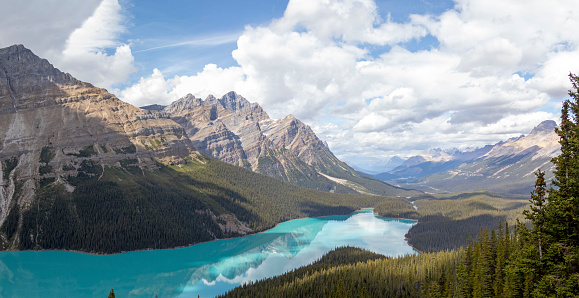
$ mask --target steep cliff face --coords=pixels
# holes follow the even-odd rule
[[[25,48],[21,45],[16,45],[6,48],[0,49],[0,112],[15,112],[19,108],[25,108],[34,106],[48,100],[53,100],[64,97],[67,93],[59,86],[65,86],[92,87],[92,85],[78,81],[70,75],[63,73],[56,69],[46,59],[41,59]]]
[[[258,127],[260,120],[269,118],[265,112],[257,105],[253,105],[234,93],[230,93],[219,99],[211,96],[204,100],[199,99],[189,95],[167,106],[163,111],[168,114],[179,124],[183,127],[190,138],[194,147],[213,158],[232,164],[248,168],[251,163],[247,160],[255,161],[261,150],[261,144],[264,140]],[[236,102],[235,97],[240,98]]]
[[[195,148],[213,158],[277,178],[301,186],[323,190],[351,193],[360,192],[387,195],[398,194],[399,190],[357,172],[344,163],[338,160],[308,126],[291,115],[274,121],[258,104],[250,102],[233,91],[220,98],[209,96],[205,100],[189,95],[176,101],[162,110],[183,127]]]
[[[0,186],[0,224],[4,220],[10,207],[17,204],[24,208],[31,203],[39,184],[53,183],[63,184],[72,189],[66,179],[80,175],[92,175],[83,170],[83,165],[90,164],[102,167],[128,160],[135,166],[154,166],[155,162],[152,158],[169,162],[178,162],[189,153],[192,148],[183,128],[169,118],[166,114],[142,110],[121,101],[107,91],[79,81],[55,68],[47,61],[38,57],[22,46],[13,46],[0,50],[0,165],[3,174]]]

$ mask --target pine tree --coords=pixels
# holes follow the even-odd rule
[[[109,292],[108,298],[115,298],[115,294],[113,289],[111,289],[110,294]]]
[[[481,289],[482,297],[492,297],[492,272],[494,272],[492,255],[492,251],[491,240],[489,237],[488,226],[484,232],[481,245],[480,255],[479,262],[478,261],[479,266]]]
[[[497,238],[496,256],[495,263],[495,276],[493,284],[494,297],[500,297],[504,295],[502,295],[504,280],[503,276],[504,276],[503,270],[506,262],[505,253],[506,253],[505,246],[504,232],[503,229],[502,222],[499,222]]]
[[[577,296],[579,292],[579,121],[579,77],[570,73],[569,77],[573,87],[569,92],[570,99],[564,101],[561,113],[561,125],[555,130],[560,138],[561,154],[552,160],[556,167],[553,183],[557,188],[549,188],[547,204],[543,207],[545,211],[543,219],[541,234],[542,256],[542,262],[545,272],[541,272],[540,281],[535,285],[534,295],[558,296]],[[534,225],[542,223],[533,221]]]
[[[465,249],[464,256],[460,263],[458,270],[458,274],[459,288],[458,293],[460,297],[464,297],[468,298],[472,297],[472,290],[473,292],[472,283],[472,278],[471,273],[473,269],[472,267],[473,261],[473,244],[471,235],[469,234],[466,248]]]
[[[544,258],[543,257],[542,248],[542,235],[544,227],[545,221],[545,209],[547,201],[546,195],[546,191],[545,172],[543,172],[539,169],[535,174],[537,178],[535,184],[535,188],[531,194],[531,198],[530,200],[531,204],[530,209],[523,212],[524,216],[528,219],[533,223],[533,227],[531,232],[533,240],[536,241],[539,253],[540,259]]]

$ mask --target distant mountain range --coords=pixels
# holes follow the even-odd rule
[[[548,120],[542,122],[527,135],[472,150],[461,151],[456,149],[445,150],[437,149],[431,150],[422,155],[413,156],[391,171],[375,175],[376,178],[406,187],[419,189],[429,192],[455,192],[472,191],[484,188],[501,194],[516,195],[528,195],[534,186],[535,177],[533,173],[539,168],[547,172],[546,177],[549,181],[553,176],[554,165],[549,161],[560,153],[559,136],[555,133],[556,121]]]
[[[386,161],[374,160],[372,164],[364,164],[364,166],[361,166],[352,162],[346,161],[351,167],[357,171],[371,175],[375,175],[387,172],[392,170],[401,165],[406,161],[398,156],[394,156]]]
[[[385,197],[358,195],[364,193],[407,196],[413,193],[387,184],[357,172],[337,159],[307,126],[292,116],[272,121],[258,104],[252,104],[235,93],[229,93],[219,99],[212,97],[203,100],[187,96],[168,106],[152,106],[142,109],[123,102],[107,91],[63,73],[21,45],[0,49],[0,249],[67,249],[96,252],[114,252],[150,248],[168,248],[221,238],[237,236],[269,228],[279,222],[299,217],[349,213],[358,208],[371,206]],[[282,181],[312,188],[304,189]],[[280,179],[274,179],[258,173],[263,173]],[[329,192],[339,192],[352,194],[333,194]]]

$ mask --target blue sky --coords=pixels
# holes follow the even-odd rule
[[[237,40],[247,26],[266,26],[273,20],[283,16],[288,1],[268,0],[234,1],[174,1],[164,2],[146,0],[136,3],[126,2],[129,29],[123,38],[132,42],[133,55],[139,66],[139,71],[132,75],[132,79],[139,78],[156,68],[166,75],[181,75],[201,71],[207,63],[213,63],[221,67],[229,67],[238,65],[230,53],[237,48]],[[376,1],[379,16],[384,19],[390,18],[397,22],[407,22],[410,14],[439,14],[453,7],[454,1],[394,0]],[[403,46],[412,51],[427,49],[438,43],[432,35],[418,40],[411,40]],[[389,49],[389,46],[376,46],[368,45],[373,54],[377,55]]]
[[[557,119],[561,101],[569,90],[568,72],[579,73],[579,10],[574,0],[410,0],[288,0],[210,1],[60,0],[56,6],[51,0],[10,1],[0,0],[3,10],[14,12],[0,19],[0,47],[23,44],[62,70],[97,86],[106,88],[123,100],[138,106],[155,103],[167,104],[189,93],[202,98],[210,94],[220,96],[232,89],[253,102],[258,102],[275,119],[291,113],[309,125],[339,158],[367,168],[377,168],[393,156],[408,157],[431,148],[464,148],[482,146],[527,133],[542,120]]]
[[[130,4],[127,13],[130,17],[130,29],[124,38],[133,42],[133,54],[140,65],[140,71],[149,72],[155,68],[160,69],[164,74],[175,75],[187,74],[202,70],[205,65],[210,62],[223,67],[228,67],[237,65],[230,53],[236,49],[236,40],[243,32],[246,25],[257,26],[267,24],[274,18],[278,18],[282,16],[288,1],[263,0],[235,1],[159,1],[145,0]]]

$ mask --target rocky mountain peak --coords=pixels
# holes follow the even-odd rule
[[[0,114],[7,113],[13,113],[20,109],[50,102],[60,98],[66,97],[67,91],[76,88],[86,88],[93,86],[87,83],[82,82],[76,79],[69,74],[62,72],[53,66],[48,61],[37,56],[28,49],[21,45],[16,45],[0,49]]]
[[[351,179],[364,183],[365,179],[333,155],[326,144],[317,137],[310,127],[291,114],[276,120],[271,119],[259,104],[250,102],[236,92],[230,92],[219,98],[210,95],[204,101],[191,96],[180,99],[164,109],[172,120],[176,121],[185,131],[193,146],[202,153],[219,160],[300,185],[331,191],[348,192],[376,192],[365,188],[366,186],[350,184],[343,181]],[[333,175],[341,177],[335,181],[327,178]],[[378,194],[386,194],[381,189]]]
[[[283,119],[287,121],[293,121],[298,119],[292,114],[287,114],[289,115],[286,115]]]
[[[155,111],[161,111],[167,106],[156,104],[153,104],[145,106],[139,107],[144,110]]]
[[[67,184],[70,177],[87,174],[81,162],[89,162],[99,167],[116,166],[119,162],[130,159],[134,167],[156,167],[159,160],[167,163],[180,160],[194,150],[183,129],[165,113],[142,110],[120,100],[105,90],[80,81],[54,67],[46,60],[40,58],[21,45],[0,49],[0,167],[5,172],[0,181],[0,224],[4,218],[13,198],[23,206],[29,203],[39,182],[48,179],[53,183]],[[16,195],[11,185],[22,183],[21,195]],[[6,160],[13,162],[9,176],[5,166]]]
[[[221,105],[226,109],[233,112],[236,112],[244,110],[251,108],[252,104],[246,99],[233,91],[230,92],[224,95],[218,100]]]
[[[422,156],[416,155],[418,156],[413,156],[404,161],[401,166],[405,167],[409,167],[420,164],[428,161]]]
[[[0,49],[0,110],[11,109],[16,109],[17,105],[36,103],[49,99],[59,98],[63,96],[63,90],[57,85],[75,85],[87,87],[93,87],[90,84],[81,82],[70,75],[62,72],[56,68],[45,59],[40,58],[30,50],[21,45],[14,45],[9,47]],[[43,95],[31,97],[31,94],[38,95]]]
[[[204,101],[205,105],[210,105],[216,103],[218,101],[216,97],[214,95],[210,94],[211,95],[208,95]]]
[[[185,111],[189,110],[194,109],[202,105],[203,101],[199,98],[197,98],[191,94],[189,93],[184,97],[180,98],[164,108],[163,110],[164,112],[178,114]]]
[[[557,125],[556,121],[550,120],[545,120],[538,125],[531,131],[530,135],[547,134],[552,133]]]
[[[179,114],[189,110],[194,110],[202,106],[208,107],[217,106],[221,107],[231,112],[236,113],[243,111],[247,111],[258,105],[250,103],[247,99],[232,91],[218,98],[212,95],[208,95],[205,100],[196,97],[191,94],[187,94],[185,97],[181,98],[164,108],[165,112],[176,114]]]

